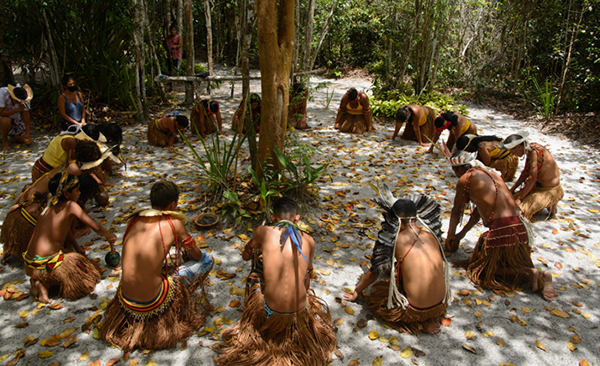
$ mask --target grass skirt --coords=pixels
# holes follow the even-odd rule
[[[148,143],[153,146],[162,146],[160,147],[168,146],[169,138],[169,134],[161,131],[156,127],[156,118],[148,123]],[[175,136],[174,144],[178,142],[177,136]]]
[[[223,333],[223,340],[225,344],[221,351],[222,355],[214,358],[215,365],[229,365],[248,366],[252,365],[267,366],[288,366],[293,365],[302,366],[325,365],[329,361],[331,353],[336,349],[337,343],[335,336],[336,328],[330,321],[331,314],[326,304],[321,300],[310,289],[307,295],[307,308],[291,314],[273,313],[268,319],[264,304],[264,296],[261,290],[261,285],[256,282],[247,298],[241,321]]]
[[[210,119],[205,110],[201,101],[196,106],[196,107],[192,109],[190,116],[191,124],[191,130],[194,135],[198,133],[199,134],[201,130],[200,123],[201,120],[200,115],[203,114],[204,116],[204,134],[210,134],[216,131],[217,127],[215,123]]]
[[[203,325],[206,318],[199,311],[199,302],[201,298],[195,293],[196,287],[204,281],[205,275],[188,287],[181,277],[174,276],[175,292],[170,304],[164,312],[153,317],[144,320],[135,318],[130,312],[124,310],[117,296],[115,296],[106,309],[104,321],[100,330],[100,337],[109,343],[127,351],[137,348],[146,349],[164,349],[176,347],[177,343],[188,337]]]
[[[518,216],[495,219],[489,226],[489,230],[480,236],[479,240],[469,260],[455,263],[460,266],[466,268],[469,279],[475,284],[485,288],[507,291],[515,291],[519,280],[518,273],[520,268],[534,268],[531,258],[531,252],[525,227]]]
[[[429,143],[427,137],[433,141],[435,134],[435,128],[434,121],[436,117],[434,111],[429,107],[421,106],[422,109],[426,109],[428,111],[427,122],[423,125],[419,127],[422,137],[422,143]],[[403,134],[401,135],[401,139],[413,141],[417,141],[417,137],[412,124],[407,122]]]
[[[511,154],[506,157],[502,159],[492,160],[490,167],[498,170],[501,174],[502,179],[506,182],[510,182],[514,180],[518,166],[518,158],[514,155]]]
[[[6,258],[10,255],[15,255],[20,261],[24,261],[22,255],[26,250],[34,231],[35,227],[22,216],[20,212],[20,207],[7,214],[2,225],[2,229],[0,238],[0,242],[4,244],[3,248],[4,258]],[[35,219],[39,219],[42,210],[41,206],[39,212],[29,212]]]
[[[389,288],[389,280],[375,282],[372,287],[369,295],[365,297],[369,304],[368,308],[372,310],[382,319],[389,323],[389,325],[398,331],[410,334],[419,334],[430,322],[437,322],[439,317],[445,313],[447,306],[445,303],[441,303],[429,309],[423,310],[416,309],[409,304],[405,310],[398,306],[388,309],[387,307]],[[399,291],[402,291],[402,287],[400,284]]]
[[[96,263],[77,253],[65,253],[63,263],[51,271],[45,270],[43,273],[39,270],[26,267],[26,271],[33,281],[39,281],[51,293],[57,286],[59,295],[69,300],[76,300],[93,292],[97,283],[101,280],[100,268]]]
[[[339,124],[335,124],[334,128],[339,130],[339,132],[345,132],[352,133],[361,134],[367,131],[367,126],[365,118],[363,114],[359,115],[353,115],[349,113],[344,113],[340,119]]]
[[[536,185],[525,198],[521,203],[520,206],[524,216],[529,220],[536,214],[545,208],[550,208],[556,205],[564,196],[564,192],[560,184],[554,187],[547,188],[540,187]],[[515,194],[515,197],[520,197],[521,190]]]

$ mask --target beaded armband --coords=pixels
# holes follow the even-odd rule
[[[309,278],[314,279],[312,278],[316,278],[316,277],[314,273],[314,266],[311,265],[307,270],[306,272],[309,276]]]
[[[188,237],[188,238],[182,241],[184,248],[185,251],[192,249],[196,244],[195,239],[191,236]]]

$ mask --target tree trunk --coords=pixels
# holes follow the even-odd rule
[[[407,32],[409,36],[407,44],[407,51],[402,54],[403,61],[398,75],[398,79],[400,83],[404,82],[404,78],[413,53],[416,42],[413,42],[413,38],[415,34],[419,28],[421,17],[421,0],[415,0],[415,6],[414,21],[411,28],[409,28]]]
[[[560,87],[559,88],[555,113],[558,113],[561,101],[562,94],[563,90],[566,80],[567,73],[570,65],[572,53],[573,46],[579,31],[580,26],[582,22],[586,7],[582,6],[579,18],[577,24],[573,26],[567,57],[565,65],[563,70]]]
[[[144,0],[135,0],[134,10],[136,27],[134,31],[135,59],[135,65],[136,101],[138,121],[143,123],[147,121],[147,113],[145,107],[146,102],[145,79],[145,61],[143,37],[145,24],[144,17]]]
[[[261,75],[262,105],[258,158],[261,163],[265,162],[273,164],[275,169],[280,169],[280,164],[274,152],[275,146],[283,153],[286,133],[289,98],[289,76],[294,47],[293,43],[295,30],[294,25],[294,0],[279,0],[279,4],[271,0],[257,0],[257,17],[258,45]],[[259,177],[263,175],[265,166],[259,166]]]
[[[172,22],[171,9],[171,1],[163,1],[163,14],[164,18],[163,29],[163,38],[162,42],[166,57],[169,75],[171,75],[172,67],[172,63],[171,56],[167,40],[170,34],[170,27]],[[178,27],[180,34],[182,28]],[[161,71],[164,72],[164,70]]]
[[[183,33],[184,25],[184,19],[183,12],[184,6],[182,2],[186,0],[174,0],[175,4],[174,8],[175,11],[177,24],[177,28]]]
[[[151,29],[149,28],[148,13],[148,4],[144,1],[144,17],[145,21],[144,28],[147,38],[148,46],[150,54],[151,75],[150,84],[158,88],[160,94],[163,95],[165,94],[164,83],[156,83],[154,80],[156,73],[160,74],[162,73],[160,68],[160,64],[153,41]]]
[[[209,0],[204,0],[205,10],[205,15],[207,35],[207,50],[208,66],[208,70],[211,76],[214,75],[213,66],[212,32],[211,15],[210,4]]]
[[[250,91],[249,58],[249,53],[251,46],[253,33],[256,23],[257,13],[256,0],[247,0],[244,10],[245,15],[244,20],[244,27],[242,40],[241,61],[242,68],[243,106],[244,123],[248,132],[248,143],[252,168],[256,171],[258,171],[258,149],[254,127],[252,126],[252,112],[247,108]]]
[[[50,78],[52,88],[59,88],[61,83],[60,78],[61,72],[60,70],[58,58],[52,37],[52,31],[51,31],[45,8],[42,8],[42,15],[44,22],[46,34],[45,34],[48,44],[48,48],[49,58],[48,62]]]
[[[312,38],[314,22],[314,16],[315,0],[309,0],[308,4],[306,24],[306,28],[304,44],[303,56],[302,67],[302,71],[307,71],[310,62],[311,50]]]
[[[8,51],[5,46],[4,39],[4,31],[6,23],[6,17],[4,12],[0,12],[0,87],[3,87],[9,84],[15,85],[15,81],[14,76],[12,69],[11,59]]]
[[[194,66],[195,62],[194,55],[193,22],[192,4],[192,0],[185,0],[185,29],[186,35],[185,39],[186,55],[186,75],[190,76],[194,76]],[[185,104],[190,108],[194,103],[194,85],[193,81],[188,83],[186,83],[185,92]]]
[[[306,70],[302,70],[305,71],[309,71],[313,69],[320,49],[326,36],[328,32],[329,27],[337,5],[337,0],[333,0],[332,7],[330,13],[327,18],[323,27],[320,38],[317,44],[317,46],[315,50],[312,54],[312,58],[310,62],[310,67]]]
[[[295,44],[293,57],[292,60],[290,72],[290,77],[291,83],[296,83],[296,78],[295,73],[298,66],[298,61],[300,48],[299,39],[299,32],[295,32],[295,37],[294,44]],[[295,0],[295,29],[299,29],[300,15],[300,0]]]
[[[391,30],[388,34],[387,46],[386,65],[386,73],[385,77],[388,84],[391,84],[392,78],[392,71],[393,53],[394,31],[396,30],[397,18],[397,10],[395,2],[392,2],[391,7],[392,5],[391,26]]]

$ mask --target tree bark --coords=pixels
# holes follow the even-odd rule
[[[160,94],[164,96],[165,92],[164,85],[161,83],[156,83],[154,80],[155,76],[162,73],[159,60],[156,51],[152,37],[152,33],[149,27],[148,14],[148,6],[147,2],[144,2],[144,19],[145,21],[144,28],[147,39],[150,54],[151,76],[151,85],[156,86],[158,89]],[[156,73],[154,70],[156,67]]]
[[[193,22],[192,4],[192,0],[185,0],[185,29],[186,35],[185,39],[186,55],[186,74],[190,76],[194,75],[194,66],[195,62],[194,55]],[[191,83],[186,83],[185,94],[185,104],[189,107],[193,106],[194,100],[194,83],[190,82]]]
[[[9,84],[15,85],[14,75],[12,71],[12,67],[10,55],[8,51],[5,46],[4,39],[4,31],[6,23],[6,19],[5,12],[0,11],[0,86],[5,86]]]
[[[212,31],[211,17],[210,2],[209,0],[204,0],[205,10],[205,15],[207,35],[207,47],[208,69],[210,75],[214,75],[213,64]]]
[[[147,112],[145,107],[146,103],[145,78],[145,61],[143,37],[145,24],[144,17],[144,0],[135,0],[134,12],[136,27],[134,31],[135,59],[135,73],[136,95],[135,101],[137,108],[137,113],[138,121],[143,123],[147,121]]]
[[[48,62],[50,78],[52,88],[59,88],[60,86],[61,73],[58,58],[52,37],[52,33],[46,13],[46,9],[42,8],[42,15],[44,22],[46,34],[45,34],[48,44],[49,58]]]
[[[304,44],[303,56],[302,67],[302,71],[306,71],[310,63],[311,50],[311,46],[313,33],[314,20],[314,16],[315,0],[309,0],[308,5],[307,11],[306,28]]]
[[[578,34],[580,26],[582,22],[586,7],[582,6],[579,18],[577,24],[573,26],[566,62],[562,73],[561,82],[558,93],[556,106],[555,113],[558,113],[559,108],[561,102],[562,94],[566,80],[567,75],[571,60],[573,46]]]
[[[252,112],[247,109],[249,96],[250,92],[249,53],[251,46],[253,33],[256,23],[257,13],[256,0],[247,0],[244,10],[245,15],[244,20],[244,27],[242,41],[241,59],[242,73],[243,81],[242,79],[243,111],[244,121],[248,134],[248,143],[252,168],[257,172],[258,153],[258,149],[254,127],[252,126]]]
[[[294,48],[293,43],[295,31],[294,22],[294,0],[279,0],[279,4],[271,0],[257,0],[257,19],[258,45],[261,75],[262,105],[258,158],[260,163],[267,162],[273,164],[275,169],[280,169],[280,164],[274,152],[275,146],[283,153],[286,133],[289,98],[289,75]],[[263,176],[265,166],[259,166],[259,176]]]
[[[291,65],[290,76],[291,83],[296,83],[295,73],[298,66],[298,61],[300,48],[299,39],[299,32],[295,32],[294,48],[294,52]],[[295,0],[295,28],[299,30],[300,14],[300,0]]]
[[[320,38],[315,49],[314,53],[312,53],[312,56],[308,70],[302,70],[305,71],[309,71],[313,69],[319,52],[325,38],[328,32],[328,29],[331,23],[331,20],[334,14],[337,4],[337,0],[333,0],[332,7],[330,13],[327,18],[323,27]]]

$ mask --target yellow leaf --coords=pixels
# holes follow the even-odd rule
[[[473,331],[471,330],[467,330],[469,331],[465,332],[465,337],[469,340],[475,337],[475,335]]]
[[[486,331],[486,333],[485,331],[483,335],[485,338],[489,337],[493,337],[494,335],[494,333],[490,331]]]
[[[584,359],[581,359],[579,363],[579,366],[588,366],[590,365],[589,362]]]
[[[375,366],[380,366],[382,365],[382,361],[381,357],[376,357],[373,361],[372,365]]]
[[[559,317],[569,318],[570,316],[569,314],[562,310],[558,309],[554,309],[553,311],[552,309],[552,314]]]
[[[372,331],[370,332],[369,333],[369,338],[372,340],[378,339],[379,335],[378,331]]]
[[[527,322],[522,319],[518,318],[517,320],[518,324],[520,324],[522,326],[526,326],[527,324]]]
[[[571,343],[576,344],[580,344],[582,342],[581,338],[577,336],[573,336],[572,338],[571,336]]]
[[[396,346],[398,344],[398,340],[395,336],[391,336],[393,337],[390,337],[389,342],[391,345]]]
[[[480,299],[476,298],[475,299],[476,305],[478,306],[482,304],[483,303]]]
[[[413,353],[411,347],[407,347],[407,348],[403,350],[400,352],[400,356],[405,359],[412,357]]]
[[[590,212],[593,213],[600,213],[600,211],[597,209],[592,208],[587,210]]]
[[[358,360],[351,360],[348,364],[348,366],[358,366],[360,364]]]
[[[529,313],[530,313],[534,310],[533,308],[525,307],[521,307],[521,312],[525,315],[529,315]]]
[[[484,299],[482,302],[483,304],[487,306],[491,306],[490,300],[489,302],[487,299]]]
[[[99,339],[100,337],[99,330],[98,328],[94,328],[94,330],[92,332],[92,337],[95,339]]]
[[[567,344],[567,348],[571,351],[575,351],[577,348],[572,342],[568,342]]]
[[[157,365],[156,361],[152,360],[151,360],[145,365],[148,366],[155,366]]]
[[[23,310],[19,312],[19,316],[22,318],[25,318],[29,315],[29,311],[27,310]]]
[[[223,230],[224,235],[225,234],[229,234],[232,230],[234,228],[231,228]]]
[[[335,319],[333,322],[335,326],[339,326],[344,323],[344,319],[342,318],[337,318],[339,319]]]
[[[475,354],[477,354],[477,352],[475,348],[469,345],[465,344],[462,347],[467,350]]]
[[[535,344],[536,346],[544,351],[546,351],[546,347],[543,344],[543,343],[538,340],[536,340]]]
[[[35,339],[36,339],[36,337],[30,336],[28,337],[23,338],[23,343],[26,343]]]
[[[54,355],[52,352],[48,351],[43,351],[39,353],[38,352],[38,357],[41,358],[46,358],[50,357]]]
[[[505,346],[505,343],[503,339],[501,338],[499,339],[498,339],[496,343],[500,346],[503,347]]]
[[[328,265],[333,267],[334,265],[334,263],[333,258],[332,260],[331,258],[326,261],[326,262]]]
[[[592,315],[589,313],[583,313],[582,316],[583,317],[586,319],[590,319]]]
[[[355,291],[352,289],[347,287],[343,287],[342,289],[345,293],[350,294],[351,294]]]
[[[348,307],[346,307],[345,310],[345,312],[351,315],[354,315],[354,310],[352,308]]]
[[[516,366],[512,363],[506,362],[504,363],[502,363],[498,366]]]
[[[138,366],[139,362],[137,361],[139,360],[133,359],[129,361],[129,366]]]
[[[465,305],[470,306],[472,305],[472,301],[468,299],[464,298],[462,300]]]
[[[474,314],[475,317],[478,318],[482,317],[482,312],[478,311],[475,311]]]
[[[11,354],[10,353],[2,356],[0,356],[0,363],[6,360]]]
[[[85,361],[89,359],[89,351],[84,351],[81,355],[79,359],[82,361]]]

